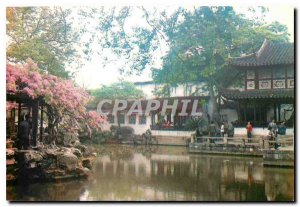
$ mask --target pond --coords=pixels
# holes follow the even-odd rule
[[[88,179],[75,180],[56,183],[38,183],[20,186],[7,186],[7,199],[12,200],[35,201],[290,201],[294,200],[294,169],[272,168],[263,167],[262,158],[228,157],[222,156],[202,155],[189,154],[187,147],[178,147],[166,146],[152,147],[120,145],[97,146],[98,156],[94,162],[93,173]]]

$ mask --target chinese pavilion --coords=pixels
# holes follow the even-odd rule
[[[294,119],[294,43],[276,43],[266,40],[265,39],[261,47],[257,52],[239,57],[229,59],[229,65],[230,69],[238,71],[242,76],[244,80],[234,80],[242,82],[238,87],[230,87],[225,89],[221,89],[220,93],[224,103],[235,102],[235,112],[227,115],[228,116],[235,116],[230,121],[236,120],[238,125],[245,126],[247,121],[251,121],[255,126],[266,127],[268,122],[273,119],[277,122],[286,121],[288,125],[292,126]]]

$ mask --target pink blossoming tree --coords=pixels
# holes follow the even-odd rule
[[[45,108],[44,112],[47,114],[48,126],[50,136],[54,141],[60,128],[65,130],[63,131],[74,132],[84,129],[89,131],[93,130],[101,130],[106,123],[106,118],[93,111],[87,111],[86,106],[92,97],[87,92],[81,88],[76,86],[71,80],[64,80],[52,75],[41,73],[37,67],[37,65],[30,60],[29,60],[24,64],[13,65],[9,64],[5,65],[7,70],[6,75],[6,90],[8,94],[20,95],[24,94],[33,99],[43,97],[45,104]],[[7,102],[7,108],[13,107],[13,104]]]

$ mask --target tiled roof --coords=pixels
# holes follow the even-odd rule
[[[229,99],[256,99],[263,98],[294,98],[294,89],[282,89],[254,90],[240,91],[236,90],[222,89],[224,90],[220,90],[221,95]]]
[[[294,64],[294,43],[274,43],[265,39],[260,49],[255,53],[240,57],[232,58],[229,61],[229,65],[236,66],[266,66],[270,65],[287,64]]]

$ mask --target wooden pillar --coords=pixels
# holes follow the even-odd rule
[[[242,120],[241,119],[240,108],[240,102],[239,100],[237,105],[238,117],[238,121]]]
[[[35,146],[36,146],[37,137],[38,123],[38,112],[39,104],[38,100],[34,100],[32,104],[32,145]]]
[[[41,108],[40,119],[40,142],[43,142],[43,104],[41,104]]]
[[[274,117],[275,123],[277,120],[277,115],[276,110],[277,106],[275,102],[273,105],[274,109]]]
[[[244,106],[244,120],[247,124],[248,121],[246,115],[247,107],[247,103],[245,101]]]
[[[281,114],[280,116],[281,106],[279,102],[278,107],[278,121],[281,121]]]
[[[21,113],[21,103],[19,103],[18,106],[18,127],[20,123]]]
[[[258,123],[257,122],[256,112],[256,108],[257,106],[256,102],[255,100],[253,104],[254,108],[254,122]]]

